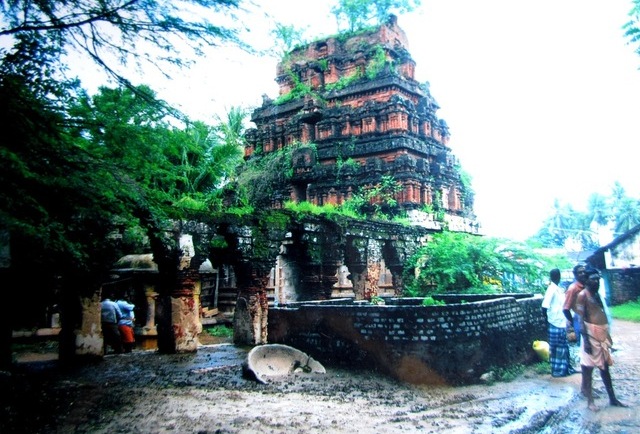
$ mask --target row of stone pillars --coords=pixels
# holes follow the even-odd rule
[[[219,267],[226,265],[234,268],[238,296],[234,318],[234,341],[239,344],[262,344],[268,341],[267,318],[269,310],[267,292],[271,270],[278,262],[288,275],[284,279],[286,288],[279,288],[279,303],[330,299],[339,280],[339,269],[345,265],[348,269],[355,299],[368,299],[380,293],[378,285],[383,261],[391,272],[395,291],[401,291],[404,259],[424,242],[424,231],[388,224],[375,224],[364,222],[345,229],[332,224],[305,225],[303,230],[299,224],[282,239],[276,241],[263,257],[255,258],[256,251],[245,248],[253,245],[249,230],[234,230],[224,235],[235,248],[225,250],[210,258]],[[155,291],[148,290],[149,310],[145,330],[151,335],[156,325],[152,320],[157,317],[158,349],[166,353],[196,352],[201,331],[199,296],[199,265],[203,261],[186,253],[180,262],[175,284],[168,294],[157,295]],[[100,330],[100,294],[84,301],[82,326],[76,332],[76,354],[102,354],[102,342]],[[240,238],[240,233],[244,240],[231,240],[230,237]]]

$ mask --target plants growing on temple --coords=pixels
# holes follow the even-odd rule
[[[289,68],[287,68],[286,72],[288,76],[291,80],[293,84],[292,88],[289,92],[278,97],[274,102],[275,105],[281,105],[286,103],[306,96],[315,93],[312,87],[307,83],[301,81],[297,74]]]
[[[382,45],[377,44],[371,50],[372,54],[370,60],[369,60],[365,69],[365,77],[370,80],[376,78],[380,73],[384,71],[385,66],[390,63],[387,58],[386,53]]]
[[[342,213],[339,206],[331,204],[317,205],[311,203],[307,201],[294,202],[292,201],[287,201],[284,205],[284,209],[291,211],[297,215],[303,216],[306,215],[310,215],[323,216],[329,218],[338,215],[342,215]]]
[[[294,154],[301,151],[311,156],[312,161],[316,159],[317,149],[315,144],[304,144],[297,142],[286,146],[276,151],[263,153],[246,161],[241,170],[238,176],[237,183],[239,187],[246,195],[249,204],[258,208],[265,206],[270,206],[274,195],[281,186],[286,185],[286,182],[291,179],[294,173]]]
[[[364,216],[369,216],[385,220],[389,220],[396,216],[399,211],[397,201],[394,196],[402,190],[401,184],[391,175],[383,175],[378,183],[361,188],[342,204],[343,208],[351,210],[356,214]]]
[[[413,10],[421,4],[421,0],[338,0],[338,4],[332,8],[332,12],[335,16],[339,27],[345,25],[349,31],[355,31],[373,23],[380,24],[388,20],[389,16],[394,13],[400,13],[409,12]]]
[[[345,88],[351,85],[356,82],[362,78],[362,73],[359,71],[347,76],[341,76],[336,82],[325,85],[325,91],[337,91]]]
[[[524,244],[502,239],[481,237],[463,233],[445,231],[433,235],[431,240],[408,260],[405,267],[404,276],[406,296],[422,296],[441,293],[490,293],[513,292],[542,292],[550,263],[558,258],[548,258],[538,254]]]
[[[276,53],[285,59],[293,49],[306,43],[306,42],[303,36],[303,30],[299,29],[292,25],[285,25],[280,23],[276,23],[275,28],[270,32],[274,39],[274,46],[279,51]]]
[[[342,156],[338,155],[336,162],[336,176],[338,181],[344,176],[348,174],[354,174],[358,172],[361,168],[361,166],[359,162],[351,158],[347,158],[346,160],[343,160]]]

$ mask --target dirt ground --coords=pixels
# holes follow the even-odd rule
[[[327,367],[327,374],[297,374],[261,384],[243,377],[241,365],[248,350],[227,343],[204,345],[194,355],[162,355],[152,351],[135,351],[130,354],[106,356],[101,362],[62,371],[54,361],[25,356],[15,372],[0,373],[0,433],[9,433],[391,433],[635,433],[640,432],[640,405],[637,387],[640,368],[640,324],[614,321],[613,328],[615,366],[611,370],[617,395],[629,408],[610,407],[599,375],[595,374],[596,403],[601,409],[597,413],[587,410],[586,401],[580,394],[580,374],[558,379],[528,369],[513,382],[457,387],[436,387],[404,384],[365,370],[355,372]]]

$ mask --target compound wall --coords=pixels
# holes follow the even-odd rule
[[[502,367],[517,363],[528,363],[535,358],[531,345],[534,340],[547,340],[546,325],[541,313],[542,296],[527,294],[505,294],[496,296],[459,295],[434,297],[448,303],[441,306],[421,306],[422,298],[390,298],[385,300],[385,305],[372,305],[367,302],[355,302],[350,299],[295,304],[269,309],[268,342],[290,345],[303,351],[327,366],[346,366],[354,368],[371,369],[388,374],[402,381],[424,384],[470,384],[478,381],[481,375],[495,367]]]

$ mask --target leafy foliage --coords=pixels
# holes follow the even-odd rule
[[[131,64],[150,63],[163,73],[166,65],[185,65],[179,47],[197,50],[223,42],[241,44],[236,29],[213,24],[228,12],[238,9],[238,0],[153,1],[122,2],[117,0],[55,2],[46,0],[37,2],[17,1],[1,3],[3,19],[0,25],[0,38],[5,48],[0,53],[0,92],[7,137],[0,147],[2,179],[5,187],[0,195],[0,226],[11,234],[13,260],[34,266],[48,262],[52,273],[73,274],[80,271],[92,274],[99,282],[99,271],[111,265],[121,240],[140,241],[150,232],[155,233],[165,217],[179,214],[179,210],[197,208],[223,176],[210,168],[229,173],[217,163],[227,158],[221,154],[237,151],[227,148],[200,154],[197,142],[206,128],[201,124],[179,131],[168,126],[164,119],[170,108],[155,98],[149,88],[131,86],[126,76],[137,71]],[[128,89],[104,90],[93,99],[84,94],[76,81],[67,80],[66,54],[90,59]],[[133,230],[141,218],[145,220],[144,230]]]
[[[174,218],[184,217],[183,212],[204,210],[217,204],[219,187],[235,175],[235,167],[242,162],[242,113],[237,109],[231,109],[228,123],[221,123],[214,128],[198,122],[179,128],[175,127],[176,120],[167,112],[159,111],[155,93],[146,86],[140,86],[135,89],[123,88],[111,89],[104,87],[92,98],[85,96],[75,105],[70,108],[70,114],[74,116],[76,126],[73,130],[86,152],[102,162],[106,172],[104,176],[111,179],[109,185],[117,186],[113,198],[126,191],[128,198],[144,204]]]
[[[594,249],[599,247],[598,231],[607,228],[615,235],[620,235],[640,224],[640,199],[629,197],[620,183],[616,182],[613,187],[610,195],[606,196],[596,193],[591,194],[588,200],[586,211],[578,211],[570,204],[561,204],[556,198],[554,202],[552,215],[544,221],[543,226],[531,240],[545,247],[563,247],[570,243],[578,244],[582,249]]]
[[[290,145],[276,151],[255,156],[246,161],[242,168],[237,178],[238,187],[247,198],[248,202],[253,206],[258,207],[270,207],[272,198],[278,187],[282,185],[293,176],[293,167],[292,162],[293,152],[297,149],[298,145]]]
[[[375,217],[385,219],[391,219],[398,213],[398,206],[395,195],[403,189],[401,185],[392,175],[383,175],[379,183],[367,186],[361,188],[342,204],[341,208],[356,215]]]
[[[62,2],[46,0],[37,2],[22,0],[1,3],[4,19],[0,28],[0,36],[5,38],[38,35],[42,44],[57,50],[62,54],[77,53],[84,59],[92,61],[120,83],[128,85],[127,75],[131,73],[131,63],[136,65],[149,64],[164,72],[163,64],[186,66],[184,49],[189,49],[197,56],[205,46],[214,46],[224,42],[231,42],[244,47],[239,38],[239,30],[229,25],[216,25],[215,21],[231,23],[226,17],[233,17],[233,13],[239,10],[240,0],[149,0],[133,1],[113,0],[95,1],[73,0]]]
[[[304,215],[321,215],[329,218],[333,215],[339,214],[339,207],[331,204],[327,204],[320,206],[311,203],[307,201],[295,202],[291,201],[287,201],[284,205],[285,209],[292,211],[297,214]]]
[[[284,57],[292,50],[298,46],[303,44],[306,42],[303,36],[303,30],[299,29],[292,25],[285,25],[277,23],[275,28],[271,33],[274,38],[275,46],[279,51],[279,55]]]
[[[332,8],[332,12],[335,16],[339,26],[342,24],[346,24],[348,31],[352,32],[363,28],[372,24],[381,24],[387,21],[391,14],[409,12],[413,10],[421,4],[421,0],[338,0],[338,5]]]
[[[468,234],[445,231],[441,233],[434,234],[432,239],[407,261],[404,274],[407,296],[422,296],[441,293],[491,293],[524,291],[529,292],[543,292],[548,259],[542,257],[525,245],[507,240],[479,237]]]
[[[624,35],[628,38],[630,44],[637,44],[636,53],[640,55],[640,0],[632,0],[632,7],[629,13],[630,20],[623,26],[624,31]]]
[[[447,304],[443,301],[434,299],[432,296],[426,296],[422,301],[421,305],[424,306],[441,306]]]
[[[233,338],[233,328],[225,325],[218,325],[220,326],[209,327],[205,329],[205,332],[210,335],[215,337],[228,338]]]
[[[14,50],[3,58],[0,67],[0,97],[3,102],[0,109],[5,126],[5,137],[0,148],[0,182],[4,183],[0,197],[0,226],[11,234],[12,246],[12,259],[18,268],[22,259],[29,258],[21,263],[41,270],[39,277],[46,275],[53,276],[54,270],[61,274],[99,272],[104,269],[105,259],[112,256],[115,248],[111,234],[115,228],[113,216],[121,212],[121,208],[108,200],[109,194],[103,188],[106,181],[99,176],[100,161],[86,154],[69,133],[69,124],[64,107],[67,97],[78,93],[78,89],[75,82],[50,80],[50,76],[57,74],[59,50],[42,45],[39,35],[18,35]]]

